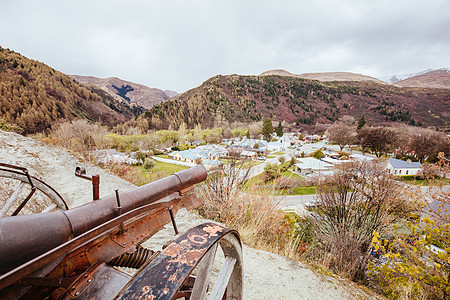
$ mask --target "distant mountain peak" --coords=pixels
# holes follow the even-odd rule
[[[82,83],[94,85],[103,90],[119,101],[124,101],[128,103],[134,103],[146,109],[148,109],[177,95],[178,93],[171,91],[165,91],[155,88],[151,88],[147,86],[129,81],[124,80],[116,77],[102,78],[92,76],[70,75],[76,80]]]

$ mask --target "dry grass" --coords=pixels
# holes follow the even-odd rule
[[[230,227],[238,230],[243,241],[251,247],[282,255],[294,259],[299,259],[298,242],[291,233],[288,221],[286,221],[285,214],[279,207],[279,202],[273,195],[275,190],[271,189],[260,190],[252,186],[247,189],[245,193],[236,189],[227,194],[222,193],[223,189],[214,185],[212,182],[208,182],[198,190],[198,196],[202,201],[202,205],[199,209],[200,213],[205,217],[225,224]],[[215,185],[222,185],[216,181]]]

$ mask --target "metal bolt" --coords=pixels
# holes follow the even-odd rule
[[[76,286],[72,286],[72,288],[70,289],[75,290],[76,288]]]
[[[87,278],[88,276],[88,274],[84,274],[84,278]]]
[[[76,291],[75,296],[78,296],[80,293],[81,292],[77,292]]]
[[[121,243],[125,246],[127,243],[125,242]]]
[[[92,279],[88,279],[87,282],[87,283],[91,283],[92,281]]]

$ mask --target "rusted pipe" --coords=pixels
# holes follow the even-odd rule
[[[98,174],[92,175],[87,175],[84,167],[81,167],[77,166],[75,170],[75,176],[88,180],[92,182],[93,190],[93,199],[94,201],[99,199],[99,191],[100,177]]]
[[[126,191],[120,193],[121,213],[122,214],[140,206],[151,203],[168,195],[203,181],[207,178],[207,172],[203,166],[195,166],[195,167],[175,173],[169,176],[134,189]],[[74,237],[105,222],[117,216],[117,202],[115,194],[101,198],[94,202],[88,203],[65,212],[66,216],[70,221]]]
[[[8,271],[56,247],[61,244],[117,217],[117,202],[116,195],[114,194],[66,211],[59,211],[37,214],[0,218],[0,273],[4,274]],[[131,190],[120,193],[120,215],[125,214],[132,210],[157,201],[162,198],[205,180],[207,176],[204,166],[197,166],[190,169],[181,171],[159,180]]]

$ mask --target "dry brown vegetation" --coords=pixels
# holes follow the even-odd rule
[[[134,116],[132,110],[129,106],[120,104],[104,92],[81,85],[66,75],[40,62],[29,59],[15,52],[0,47],[0,115],[6,122],[17,125],[24,129],[24,133],[33,133],[45,130],[58,120],[65,119],[83,118],[110,125],[121,123]]]

